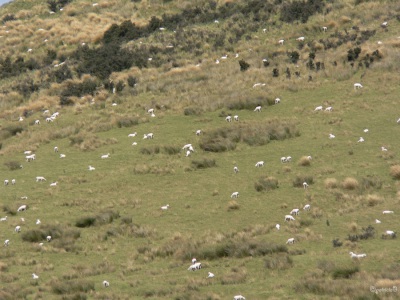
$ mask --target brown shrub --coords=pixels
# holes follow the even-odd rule
[[[327,178],[324,183],[325,184],[325,188],[330,189],[332,189],[337,188],[338,184],[337,180],[334,178]]]
[[[400,180],[400,165],[394,165],[390,167],[390,174],[393,178],[394,179],[398,180],[399,178]]]
[[[311,164],[311,160],[306,156],[302,156],[299,161],[298,164],[300,166],[310,166]]]
[[[359,183],[356,178],[348,177],[344,179],[342,183],[342,187],[347,190],[354,190],[358,188],[359,187]]]

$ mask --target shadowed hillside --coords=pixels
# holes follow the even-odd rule
[[[0,239],[3,244],[0,254],[1,299],[230,299],[240,295],[248,299],[396,299],[400,286],[397,235],[400,224],[396,217],[400,202],[399,113],[396,109],[400,92],[400,4],[395,1],[330,0],[272,1],[189,1],[145,0],[92,2],[78,0],[14,1],[0,8],[0,171],[4,182],[1,189]],[[201,266],[191,264],[195,257]]]

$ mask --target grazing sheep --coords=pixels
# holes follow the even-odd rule
[[[256,108],[255,106],[254,112],[261,112],[261,106],[257,106]]]
[[[54,152],[57,153],[58,153],[59,150],[57,146],[54,147]]]
[[[380,220],[376,219],[375,218],[375,223],[378,224],[382,223],[381,222]]]
[[[382,234],[382,238],[386,238],[389,237],[394,238],[396,237],[396,233],[394,231],[390,230],[386,230],[384,234]]]
[[[4,184],[5,186],[9,185],[9,181],[7,178],[5,181],[4,179]]]
[[[37,125],[41,124],[40,123],[40,120],[35,120],[34,124]]]
[[[0,222],[7,221],[7,216],[0,218]]]
[[[10,241],[8,240],[10,239],[6,239],[4,242],[4,246],[9,246]]]
[[[108,153],[104,155],[101,155],[101,159],[106,159],[110,157],[110,153]]]
[[[15,185],[16,183],[16,179],[12,179],[11,182],[12,185]]]
[[[191,271],[189,270],[193,271],[201,269],[202,267],[200,262],[197,262],[189,266],[188,270]]]
[[[263,167],[264,165],[264,161],[260,161],[256,163],[255,166],[256,167]]]
[[[382,146],[381,149],[381,151],[387,152],[388,150],[386,147]]]
[[[29,162],[36,159],[36,155],[34,154],[29,155],[25,156],[27,162]]]
[[[46,238],[47,242],[49,242],[53,239],[52,238],[49,234]]]
[[[353,252],[349,252],[349,253],[351,256],[351,258],[355,258],[359,259],[357,258],[362,258],[367,256],[365,253],[361,254],[357,254]]]
[[[285,40],[284,39],[280,39],[278,42],[279,45],[283,45]]]
[[[33,273],[32,274],[32,278],[36,280],[37,278],[38,280],[39,276],[37,274]]]
[[[189,150],[187,150],[186,153],[185,157],[186,156],[187,157],[191,155],[191,151]]]
[[[67,156],[64,154],[60,154],[60,158],[65,158]]]
[[[305,37],[303,36],[299,37],[295,40],[300,41],[304,41],[305,39]]]
[[[325,26],[323,26],[322,29],[325,33],[326,32],[328,28]]]
[[[144,139],[153,139],[154,134],[152,133],[147,133],[149,134],[144,134],[143,140]]]
[[[323,106],[318,106],[313,110],[316,111],[322,111],[323,110]]]
[[[20,231],[21,233],[21,227],[20,226],[16,226],[15,228],[15,232],[19,233]]]
[[[356,142],[361,142],[359,143],[366,141],[362,138],[364,137],[360,137],[358,141]]]
[[[238,198],[239,194],[239,192],[235,192],[231,194],[231,198]]]
[[[197,259],[196,258],[192,258],[192,264],[196,263],[197,261]]]
[[[196,130],[196,135],[198,136],[202,134],[202,132],[199,128],[199,130]]]
[[[253,85],[253,89],[254,88],[261,86],[265,86],[267,84],[263,83],[256,83]]]
[[[137,144],[137,142],[133,142],[132,145],[132,146],[136,146]]]
[[[169,208],[169,204],[166,205],[161,207],[161,210],[167,210]]]
[[[95,170],[95,168],[93,166],[89,165],[88,170],[91,171]]]
[[[330,112],[334,109],[330,106],[326,108],[325,109],[326,112]]]
[[[235,121],[239,121],[239,116],[238,115],[234,115],[234,119]]]
[[[329,135],[329,139],[334,139],[335,138],[335,134],[334,136],[331,132]]]
[[[183,150],[185,150],[193,146],[191,145],[193,144],[187,144],[183,146],[182,149]]]
[[[128,137],[135,137],[137,134],[137,132],[133,132],[135,133],[128,134]]]
[[[104,280],[103,283],[104,288],[105,287],[109,287],[110,283],[108,281]]]
[[[400,124],[400,117],[397,121],[398,124]]]
[[[381,27],[383,28],[387,28],[388,27],[388,23],[386,20],[385,22],[381,23]]]
[[[295,240],[295,238],[289,238],[286,243],[287,244],[294,244]]]
[[[285,221],[295,221],[295,218],[291,215],[285,215]]]
[[[275,226],[277,230],[280,230],[280,224],[276,224]]]
[[[36,178],[36,182],[42,182],[47,180],[42,176],[37,176]]]
[[[303,210],[309,211],[311,207],[310,204],[306,204],[303,208]]]
[[[21,205],[17,210],[18,212],[25,211],[26,211],[27,207],[27,205]]]
[[[244,296],[240,295],[235,295],[237,296],[234,296],[233,300],[246,300]]]
[[[232,117],[230,116],[228,116],[224,119],[228,122],[232,122]]]
[[[363,85],[360,83],[356,83],[355,82],[354,87],[355,90],[363,88]]]
[[[293,209],[292,210],[290,213],[292,215],[299,215],[299,211],[301,211],[297,208]]]
[[[280,98],[276,98],[274,101],[275,104],[279,104],[281,101],[281,99]]]
[[[236,165],[233,169],[235,174],[237,174],[239,171],[238,167]]]
[[[215,277],[215,274],[211,273],[213,272],[208,272],[208,274],[207,278],[211,278]]]
[[[40,219],[37,219],[36,221],[36,225],[40,225],[41,223]]]
[[[154,112],[154,108],[150,108],[150,110],[149,108],[147,112],[150,114],[153,114]]]
[[[56,181],[57,182],[53,182],[49,185],[52,186],[50,187],[57,186],[58,182]]]
[[[308,183],[307,182],[303,182],[303,188],[306,189],[309,187]]]
[[[281,157],[281,163],[286,163],[287,162],[286,157]]]
[[[53,118],[49,117],[47,117],[46,120],[47,123],[53,122]]]
[[[384,213],[382,214],[392,214],[395,212],[393,211],[386,210],[382,212]]]

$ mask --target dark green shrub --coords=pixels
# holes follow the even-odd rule
[[[15,161],[7,161],[9,162],[5,162],[4,164],[7,168],[8,167],[9,170],[16,170],[21,168],[21,164],[19,162]]]
[[[201,160],[193,160],[191,163],[192,167],[196,169],[203,169],[207,168],[216,167],[216,163],[215,159],[209,159],[205,158]]]
[[[138,82],[136,77],[134,77],[130,75],[127,80],[128,85],[131,87],[135,87],[135,86],[137,83]]]
[[[55,70],[50,76],[52,76],[54,81],[55,81],[58,83],[60,83],[68,79],[72,79],[73,77],[71,70],[69,69],[67,65],[63,64],[65,65],[63,65]]]
[[[246,71],[250,66],[250,64],[249,64],[245,61],[243,59],[239,61],[240,69],[240,71]]]
[[[21,236],[23,241],[35,243],[44,241],[45,240],[47,235],[41,230],[30,230],[28,231],[24,231]]]
[[[163,146],[162,148],[164,153],[166,153],[170,155],[174,155],[179,153],[181,152],[181,148],[176,146]]]
[[[354,274],[360,271],[358,266],[353,266],[355,267],[343,268],[337,268],[332,271],[332,275],[333,279],[338,279],[342,278],[347,279],[351,278]]]
[[[2,22],[4,24],[9,21],[13,21],[18,20],[14,17],[16,16],[12,14],[7,14],[7,15],[3,17]]]
[[[80,228],[84,228],[88,227],[96,225],[95,224],[96,218],[94,217],[82,217],[76,221],[75,226]]]
[[[291,51],[293,52],[289,52],[288,55],[289,58],[291,63],[296,64],[298,61],[300,56],[298,52],[296,51]]]
[[[138,117],[122,117],[117,120],[117,126],[118,128],[127,127],[131,127],[139,124],[139,120]]]

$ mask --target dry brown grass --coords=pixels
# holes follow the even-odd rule
[[[346,177],[342,182],[342,188],[348,190],[354,190],[358,188],[359,187],[359,183],[358,180],[352,177]]]
[[[299,160],[298,165],[301,166],[310,166],[311,164],[311,160],[306,156],[302,156]]]
[[[230,210],[238,210],[240,207],[239,203],[237,201],[233,200],[231,200],[230,202],[229,200],[228,207],[227,209]]]
[[[400,180],[400,165],[394,165],[390,167],[390,174],[393,178],[398,180],[399,178]]]
[[[334,189],[338,187],[338,182],[336,178],[326,178],[324,182],[325,188],[330,189]]]

